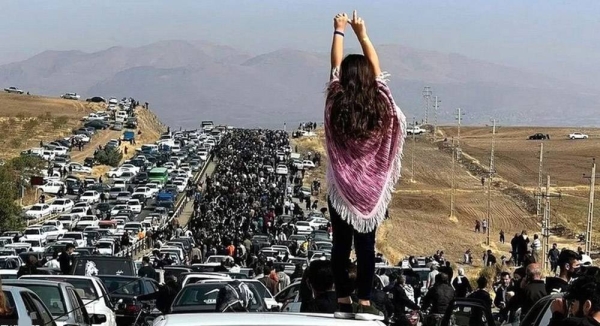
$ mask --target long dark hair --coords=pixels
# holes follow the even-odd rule
[[[332,104],[330,115],[330,124],[333,137],[342,141],[355,140],[361,140],[379,135],[385,131],[389,125],[391,112],[389,110],[387,98],[379,90],[374,71],[368,60],[364,55],[352,54],[345,57],[341,64],[340,71],[340,82],[332,84],[328,90],[328,99]]]

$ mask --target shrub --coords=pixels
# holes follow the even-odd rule
[[[18,137],[14,138],[13,137],[10,141],[10,146],[15,149],[18,148],[22,145],[22,139]]]
[[[24,123],[23,126],[24,129],[29,132],[39,126],[40,122],[37,118],[31,118]]]
[[[26,117],[24,113],[22,112],[20,112],[15,115],[16,119],[20,120],[24,120]]]
[[[52,114],[50,112],[46,112],[42,114],[38,116],[38,118],[43,121],[51,121],[53,118]]]
[[[59,117],[55,117],[52,122],[52,125],[54,129],[58,129],[61,128],[67,124],[68,120],[69,119],[65,116],[57,116]]]
[[[107,148],[109,149],[98,150],[94,157],[100,164],[107,165],[114,167],[118,166],[123,157],[121,151],[117,148]]]

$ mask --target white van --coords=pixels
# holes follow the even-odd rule
[[[115,115],[115,121],[120,122],[125,122],[127,120],[128,116],[127,112],[125,111],[117,111]]]

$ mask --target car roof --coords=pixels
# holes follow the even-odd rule
[[[206,313],[184,313],[180,314],[174,314],[158,317],[157,320],[165,320],[167,325],[174,326],[184,325],[187,326],[193,325],[214,326],[220,326],[224,324],[231,326],[279,326],[283,325],[290,326],[340,326],[345,325],[380,326],[385,324],[375,321],[364,321],[334,318],[333,314],[321,314],[273,313]]]
[[[10,279],[2,280],[3,286],[4,288],[4,285],[8,285],[19,286],[19,284],[36,285],[46,286],[65,287],[71,287],[73,286],[69,283],[57,281],[44,280],[34,279],[28,279],[20,278],[18,279]]]

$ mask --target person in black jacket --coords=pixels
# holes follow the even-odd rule
[[[429,289],[429,290],[423,299],[422,310],[425,310],[431,307],[429,314],[427,317],[427,324],[437,325],[443,317],[450,303],[454,298],[455,295],[454,290],[449,284],[448,276],[444,273],[438,273],[435,277],[435,283],[433,287]]]
[[[333,314],[337,308],[337,298],[334,289],[334,283],[333,274],[330,261],[314,260],[308,268],[307,282],[312,291],[313,298],[304,308],[303,312],[320,313],[324,313]]]
[[[156,279],[156,272],[152,266],[150,264],[150,257],[146,256],[142,258],[142,266],[138,271],[138,276],[141,277],[145,277],[153,279]]]
[[[467,297],[471,299],[476,299],[484,303],[487,308],[491,311],[492,301],[491,297],[489,293],[486,289],[488,284],[488,280],[484,277],[482,276],[477,279],[477,284],[478,288],[472,293]]]
[[[585,275],[577,278],[568,288],[566,295],[562,298],[558,298],[553,301],[551,305],[552,317],[548,326],[583,326],[600,325],[600,279],[596,276]],[[573,315],[573,317],[565,318],[569,312]],[[571,303],[570,307],[570,311],[566,303],[567,301]]]
[[[76,247],[72,244],[70,243],[66,245],[65,251],[62,252],[58,259],[59,261],[61,273],[66,275],[70,274],[72,265],[72,255]]]
[[[395,321],[394,326],[406,326],[410,325],[408,318],[406,316],[406,308],[414,310],[420,310],[420,307],[408,297],[405,288],[406,279],[404,275],[402,275],[397,278],[395,283],[389,294],[393,307],[393,312]]]
[[[169,274],[165,276],[165,284],[161,285],[158,291],[148,294],[139,296],[134,299],[139,301],[143,301],[156,300],[156,308],[165,314],[169,313],[170,308],[176,296],[180,289],[175,276]]]
[[[542,298],[547,295],[545,284],[541,276],[541,269],[540,264],[534,263],[527,266],[525,277],[521,282],[521,290],[517,292],[515,297],[511,299],[507,307],[509,311],[515,311],[519,306],[521,309],[521,316],[525,316],[534,304]]]
[[[581,255],[574,251],[565,249],[559,254],[557,262],[560,272],[558,277],[546,277],[546,289],[547,293],[557,293],[564,292],[567,290],[570,280],[576,275],[580,268]]]

